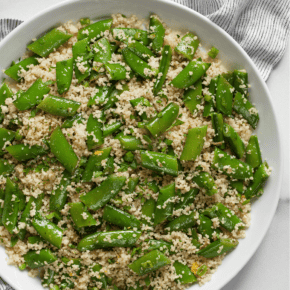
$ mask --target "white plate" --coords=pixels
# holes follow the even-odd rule
[[[203,290],[215,290],[219,289],[232,279],[246,264],[257,249],[264,237],[274,215],[279,198],[282,172],[282,145],[276,116],[270,95],[265,83],[251,60],[239,45],[225,32],[206,18],[190,9],[172,2],[156,0],[94,0],[78,1],[67,1],[52,7],[36,15],[30,20],[23,23],[5,38],[0,44],[0,79],[3,75],[2,70],[8,67],[12,60],[16,60],[21,56],[32,39],[39,36],[49,29],[69,20],[77,20],[83,17],[88,17],[95,19],[108,16],[113,13],[121,13],[127,15],[135,14],[139,17],[146,18],[153,12],[157,14],[171,27],[185,31],[193,31],[199,36],[203,45],[208,48],[214,45],[220,49],[219,56],[229,69],[238,68],[245,68],[249,74],[249,81],[251,85],[250,98],[257,106],[260,116],[260,122],[256,131],[260,141],[263,156],[273,168],[273,172],[266,185],[264,195],[252,205],[252,224],[247,233],[246,239],[240,241],[239,246],[225,258],[222,264],[209,282],[202,287]],[[18,290],[38,290],[42,289],[39,279],[33,279],[27,276],[26,270],[22,272],[13,266],[7,266],[5,261],[7,257],[3,248],[0,247],[0,275],[12,286]],[[189,289],[199,289],[199,285],[194,285]]]

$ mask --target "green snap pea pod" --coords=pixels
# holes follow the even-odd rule
[[[128,265],[129,268],[140,276],[158,270],[158,269],[171,263],[170,259],[167,258],[164,254],[157,250],[154,250],[150,252],[141,257],[132,263]]]
[[[163,45],[165,33],[165,29],[162,24],[160,20],[156,17],[154,16],[150,16],[149,33],[149,38],[151,41],[151,46],[154,53],[159,53]]]
[[[122,228],[132,229],[136,229],[140,230],[141,226],[141,222],[134,216],[123,211],[110,205],[106,205],[104,209],[103,218],[106,221]]]
[[[258,138],[256,135],[252,135],[249,140],[248,144],[246,148],[246,158],[245,162],[250,165],[254,168],[256,168],[262,164],[262,160],[260,148]]]
[[[99,272],[99,277],[101,278],[93,277],[91,278],[93,282],[94,281],[102,283],[102,289],[107,289],[108,282],[107,284],[107,278],[104,273],[100,272],[100,271],[102,268],[103,267],[99,264],[95,264],[93,268],[92,266],[92,271],[95,272]]]
[[[86,26],[90,24],[91,22],[92,21],[88,18],[81,18],[80,21],[81,25]]]
[[[186,265],[185,265],[178,261],[175,261],[173,265],[175,269],[176,273],[176,274],[180,277],[176,279],[177,282],[181,284],[185,284],[197,282],[197,279],[193,273],[192,273],[190,268]]]
[[[46,112],[47,113],[58,116],[69,117],[75,115],[81,104],[81,103],[75,101],[52,95],[49,95],[49,96],[42,100],[40,104],[36,107]]]
[[[169,155],[162,153],[150,151],[141,151],[141,165],[146,168],[157,172],[167,174],[173,176],[177,176],[178,174],[178,165],[177,158],[174,156]]]
[[[153,52],[146,46],[141,43],[137,41],[133,41],[128,44],[128,48],[135,54],[140,58],[145,61],[148,62],[148,61],[150,58],[150,57],[154,56]]]
[[[100,150],[95,151],[90,157],[84,171],[82,175],[82,180],[85,182],[90,182],[92,181],[93,173],[99,171],[101,171],[102,167],[101,162],[107,158],[109,157],[112,147],[107,147],[109,148],[103,148]]]
[[[50,196],[50,210],[58,212],[63,209],[66,203],[67,199],[68,192],[66,191],[67,186],[71,184],[71,175],[68,171],[64,170],[62,178],[60,182],[57,186],[56,190],[54,190]]]
[[[68,91],[70,87],[73,75],[73,58],[71,58],[69,59],[60,61],[56,63],[56,80],[57,84],[58,92],[60,95]]]
[[[222,73],[222,75],[226,80],[227,81],[233,86],[234,86],[234,75],[233,71],[228,71],[230,72]]]
[[[86,129],[88,133],[87,142],[88,150],[90,150],[94,149],[99,146],[100,146],[104,143],[104,139],[102,129],[102,124],[98,119],[93,117],[93,114],[90,114],[89,118],[87,122],[87,126]]]
[[[110,80],[115,80],[115,81],[119,80],[123,80],[126,79],[127,72],[126,68],[122,65],[118,63],[105,63],[104,66],[109,76]]]
[[[16,144],[18,145],[13,145],[6,148],[6,151],[19,161],[25,161],[31,159],[35,159],[36,157],[45,155],[48,152],[41,146],[37,145],[33,145],[33,146],[21,144]]]
[[[220,239],[213,242],[204,248],[197,252],[198,255],[209,259],[212,258],[219,256],[227,252],[228,252],[237,246],[239,242],[237,240],[225,239]]]
[[[63,235],[63,230],[56,225],[45,218],[38,212],[37,212],[33,220],[32,219],[32,224],[35,229],[42,238],[54,246],[60,249],[62,241]]]
[[[72,174],[75,170],[77,166],[78,162],[78,158],[73,149],[71,145],[66,139],[59,126],[53,132],[51,135],[50,140],[50,147],[51,151],[58,160],[65,168],[68,172]]]
[[[98,232],[87,236],[80,241],[77,247],[78,250],[82,252],[84,251],[91,250],[106,248],[121,247],[130,247],[134,246],[140,237],[141,235],[141,231],[113,231],[109,232]]]
[[[211,208],[212,209],[205,210],[203,214],[208,216],[211,218],[219,217],[218,218],[220,221],[220,226],[231,232],[235,229],[238,224],[238,229],[242,229],[243,227],[242,223],[243,224],[242,220],[231,211],[231,210],[221,203],[218,203]]]
[[[223,133],[226,143],[228,143],[231,149],[231,150],[238,159],[241,159],[243,156],[245,152],[245,146],[241,138],[237,132],[229,125],[226,123],[224,123],[223,128]]]
[[[199,187],[207,189],[206,190],[206,194],[210,196],[211,196],[217,193],[218,192],[217,187],[213,178],[208,172],[201,171],[192,179]]]
[[[214,153],[214,158],[211,166],[215,169],[220,171],[224,174],[231,177],[235,179],[242,180],[249,178],[253,176],[253,170],[252,166],[249,165],[242,161],[237,159],[216,147]]]
[[[220,76],[219,75],[218,81],[216,95],[216,106],[217,110],[225,115],[229,116],[233,113],[232,112],[233,94],[234,88],[226,81],[224,77]]]
[[[132,40],[136,40],[146,46],[149,44],[149,40],[147,35],[147,31],[139,29],[131,28],[113,28],[112,31],[114,38],[119,41],[123,42],[128,43],[129,39],[132,41]]]
[[[173,123],[177,117],[179,112],[179,107],[177,104],[173,103],[169,103],[165,108],[154,117],[150,120],[148,122],[145,126],[155,138],[159,136],[167,130]]]
[[[192,237],[192,241],[191,241],[194,246],[198,249],[200,248],[201,244],[199,243],[199,239],[197,234],[196,229],[192,228],[191,231]]]
[[[46,57],[52,52],[57,49],[66,42],[73,36],[57,29],[52,29],[52,30],[41,37],[26,47],[30,50],[42,57]]]
[[[120,96],[124,91],[128,91],[129,89],[127,84],[124,84],[121,90],[117,89],[116,88],[112,90],[107,99],[103,108],[103,110],[107,110],[113,107],[118,100],[118,96]]]
[[[108,203],[111,198],[114,198],[125,184],[126,180],[126,178],[121,176],[111,175],[106,179],[100,185],[89,192],[85,194],[81,195],[80,200],[92,210],[96,210],[102,207]]]
[[[14,102],[14,104],[18,110],[23,111],[23,110],[27,110],[35,106],[40,103],[43,98],[44,95],[49,93],[50,89],[45,83],[43,83],[42,79],[39,78],[33,83],[27,91],[22,93]]]
[[[28,66],[32,65],[36,65],[39,63],[36,57],[35,56],[31,56],[31,57],[26,58],[17,63],[5,70],[5,74],[7,75],[16,81],[20,82],[21,78],[19,75],[21,73],[21,69],[22,70],[28,71]]]
[[[259,115],[257,109],[240,93],[238,91],[235,95],[234,103],[233,104],[233,108],[237,113],[242,115],[244,119],[246,119],[248,122],[253,128],[254,129],[256,128],[259,121]]]
[[[122,49],[122,54],[126,63],[135,73],[144,78],[147,79],[151,78],[152,76],[156,76],[158,72],[157,70],[153,69],[143,60],[135,54],[127,47],[127,48]]]
[[[111,61],[112,56],[110,43],[109,42],[106,38],[102,38],[96,42],[92,47],[92,50],[94,54],[94,62],[103,63],[107,63],[105,62]]]
[[[133,193],[135,189],[139,182],[139,177],[130,177],[128,183],[128,189],[125,190],[125,192],[129,194],[129,193]]]
[[[42,281],[42,286],[45,287],[49,287],[54,281],[55,271],[50,269],[49,267],[46,271]]]
[[[120,129],[123,124],[122,122],[118,121],[117,122],[110,124],[104,125],[103,130],[103,137],[107,137],[107,136],[111,135]]]
[[[41,208],[43,203],[44,196],[44,193],[42,193],[38,195],[35,201],[35,208],[38,212]]]
[[[35,198],[31,196],[23,212],[22,213],[21,217],[19,221],[20,223],[24,223],[25,224],[25,228],[21,228],[17,234],[20,240],[24,240],[24,239],[26,235],[26,224],[30,222],[30,212],[32,208],[32,203],[35,203]]]
[[[160,250],[158,251],[163,252],[168,251],[169,255],[170,254],[174,253],[171,250],[171,246],[173,246],[173,244],[165,241],[161,239],[159,240],[150,239],[148,242],[149,246],[148,250]]]
[[[4,113],[3,115],[2,110],[1,106],[5,106],[5,101],[7,98],[11,98],[13,96],[13,92],[10,88],[6,83],[3,83],[1,87],[0,88],[0,122],[1,124],[4,118]]]
[[[169,45],[165,45],[162,50],[161,54],[161,58],[159,68],[159,72],[155,81],[153,91],[154,95],[157,95],[159,91],[160,91],[166,79],[167,74],[169,69],[172,57],[172,51],[170,46]]]
[[[269,169],[269,167],[266,161],[259,166],[254,174],[254,179],[252,180],[247,188],[244,193],[246,199],[249,199],[257,195],[258,195],[260,188],[263,187],[266,181],[269,177],[271,173],[271,169]]]
[[[95,38],[97,39],[102,37],[104,32],[111,29],[111,27],[113,20],[111,19],[105,19],[107,20],[102,20],[89,25],[83,28],[78,31],[78,37],[77,35],[78,40],[83,40],[81,39],[88,38],[90,41],[90,39]]]
[[[87,226],[92,226],[97,224],[96,220],[93,217],[81,202],[77,202],[75,203],[71,203],[69,204],[71,217],[73,221],[77,228],[81,228]]]
[[[2,189],[0,189],[0,226],[3,226],[2,218],[4,206],[5,194],[4,190]]]
[[[14,131],[8,130],[4,128],[0,128],[0,156],[4,155],[5,153],[5,151],[3,149],[4,145],[8,146],[7,145],[6,143],[11,143],[15,137],[15,133]]]
[[[188,33],[182,37],[181,40],[175,48],[175,51],[179,54],[181,54],[186,58],[190,60],[192,60],[197,49],[199,45],[199,41],[198,37],[191,33]]]
[[[125,136],[121,136],[118,140],[119,140],[121,145],[124,150],[133,151],[137,150],[144,149],[144,145],[143,147],[141,140],[134,136],[128,135],[123,135]]]
[[[188,88],[201,78],[206,72],[210,66],[212,64],[208,63],[205,63],[201,61],[197,61],[193,60],[194,61],[190,61],[188,65],[171,81],[171,83],[174,87],[182,89]]]
[[[215,142],[214,146],[218,146],[222,149],[225,149],[224,135],[223,133],[224,125],[223,118],[222,114],[218,113],[213,113],[211,114],[212,126],[215,132],[215,134],[213,138],[214,143]]]
[[[17,224],[19,208],[18,191],[18,186],[8,178],[7,177],[6,183],[4,204],[2,216],[2,223],[7,230],[8,230],[10,234],[13,234]]]
[[[158,197],[156,204],[156,206],[154,216],[154,226],[155,226],[163,222],[169,217],[172,215],[174,206],[172,198],[175,196],[175,183],[173,183],[168,185],[161,188]]]
[[[111,93],[113,89],[113,88],[111,85],[110,87],[106,86],[101,87],[97,86],[97,88],[96,86],[97,92],[94,96],[90,97],[89,101],[87,105],[89,107],[91,107],[93,105],[100,105],[104,103]]]
[[[4,159],[0,159],[0,175],[6,176],[13,172],[15,165],[13,164],[11,164],[7,161],[9,160]]]
[[[182,153],[180,157],[180,160],[194,160],[200,155],[203,148],[204,143],[207,131],[207,124],[206,126],[198,127],[189,129],[185,144]]]
[[[148,100],[148,99],[145,98],[141,96],[141,97],[134,99],[130,100],[131,105],[135,108],[135,107],[139,105],[139,104],[146,107],[152,107],[152,106]],[[143,112],[141,116],[140,116],[142,120],[147,120],[148,118],[146,112]]]
[[[50,264],[56,261],[58,259],[57,258],[50,249],[43,249],[41,250],[31,250],[23,256],[26,263],[28,267],[32,269],[42,267],[46,265]]]
[[[214,108],[215,106],[213,98],[216,98],[216,94],[219,77],[220,76],[215,76],[217,77],[212,78],[210,82],[209,89],[209,93],[210,91],[211,97],[210,95],[206,95],[205,97],[205,101],[204,110],[203,116],[206,117],[210,116],[214,111]]]
[[[156,207],[156,203],[154,199],[153,198],[149,198],[151,199],[146,200],[142,207],[142,214],[143,218],[141,219],[142,223],[144,223],[148,225],[153,225],[154,215]]]
[[[241,93],[242,94],[246,97],[248,96],[248,74],[246,71],[238,70],[234,70],[234,87],[236,91]]]
[[[195,113],[198,111],[198,107],[196,106],[200,105],[202,97],[202,80],[198,80],[195,84],[194,87],[195,87],[194,89],[190,88],[186,90],[184,94],[183,99],[185,105],[193,115]]]
[[[177,203],[175,205],[174,210],[184,209],[185,207],[189,206],[194,203],[193,202],[196,196],[199,192],[199,189],[197,188],[193,188],[181,196],[181,200]]]
[[[106,162],[106,164],[103,170],[104,173],[107,174],[113,174],[114,172],[114,156],[109,156]]]
[[[193,212],[188,215],[182,215],[178,217],[171,221],[166,225],[165,230],[169,232],[178,231],[185,231],[192,227],[196,225],[196,223],[195,212]]]
[[[233,188],[237,190],[238,192],[238,193],[242,194],[244,191],[244,186],[242,181],[231,181],[229,185]]]
[[[218,229],[214,229],[213,227],[213,223],[210,218],[202,214],[199,214],[199,223],[197,228],[199,233],[203,236],[208,236],[211,240],[212,238],[214,233],[218,233],[222,232]]]
[[[209,56],[214,59],[216,58],[219,52],[219,50],[217,48],[213,46],[208,53]]]
[[[78,123],[76,124],[83,124],[85,120],[82,116],[82,115],[83,114],[79,113],[73,116],[69,117],[67,117],[61,126],[61,128],[69,128],[73,127],[75,121],[76,122]]]

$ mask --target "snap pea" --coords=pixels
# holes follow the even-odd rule
[[[111,61],[112,57],[111,48],[109,41],[105,38],[102,38],[96,42],[92,47],[92,50],[94,54],[94,62],[101,63],[105,63],[109,61]]]
[[[260,188],[263,187],[267,179],[269,178],[271,171],[266,161],[259,165],[259,166],[254,174],[253,180],[252,180],[247,188],[244,193],[244,194],[247,200],[253,197],[258,195]]]
[[[107,158],[108,158],[111,151],[112,147],[107,147],[109,148],[103,148],[100,150],[95,151],[90,157],[84,171],[82,175],[82,180],[85,182],[91,182],[94,172],[101,171],[102,167],[101,162]]]
[[[139,182],[139,177],[130,177],[128,181],[128,189],[125,190],[125,192],[129,194],[129,193],[133,193],[135,189]]]
[[[138,56],[131,51],[127,46],[126,48],[122,49],[122,54],[124,59],[127,64],[135,73],[144,78],[147,79],[151,78],[152,76],[156,76],[158,72],[157,70],[153,69],[143,60]]]
[[[165,230],[169,232],[178,231],[185,231],[192,227],[196,225],[196,219],[195,217],[196,213],[194,212],[192,212],[188,215],[182,215],[169,222],[165,227]]]
[[[141,43],[137,41],[133,41],[129,43],[128,44],[128,48],[135,54],[140,58],[145,61],[148,62],[148,61],[150,58],[150,57],[154,56],[153,52],[146,46]]]
[[[182,153],[180,157],[180,160],[195,160],[201,153],[204,144],[207,131],[207,125],[203,126],[189,129],[188,132],[184,147]]]
[[[217,110],[225,115],[229,116],[233,113],[232,112],[233,94],[234,88],[226,81],[224,77],[220,76],[219,76],[217,85],[216,98],[216,106]]]
[[[97,223],[96,221],[90,213],[81,202],[77,202],[75,203],[71,203],[69,204],[70,208],[70,214],[73,221],[77,228],[81,228],[83,227],[96,225]]]
[[[6,146],[12,142],[15,137],[15,132],[10,130],[8,130],[4,128],[0,128],[0,156],[4,155],[5,153],[4,149],[5,151],[4,145]]]
[[[248,144],[246,148],[246,158],[245,162],[250,165],[255,169],[256,168],[262,164],[262,159],[261,154],[258,137],[256,135],[252,135],[249,140]]]
[[[218,192],[217,187],[213,178],[208,172],[202,171],[201,170],[192,180],[200,187],[206,189],[206,194],[210,196],[211,196],[217,193]]]
[[[198,249],[200,248],[201,244],[199,243],[199,239],[197,234],[196,229],[192,228],[191,231],[192,236],[192,240],[191,243]]]
[[[223,126],[223,133],[226,143],[228,143],[231,149],[231,150],[238,159],[241,159],[243,156],[245,152],[245,146],[241,138],[237,132],[229,125],[226,123],[224,123]]]
[[[213,223],[210,218],[202,214],[199,214],[199,216],[198,221],[199,219],[198,228],[197,226],[198,231],[201,235],[205,237],[206,236],[211,239],[213,238],[213,234],[215,233],[219,233],[222,232],[218,229],[214,229],[213,227]]]
[[[87,38],[90,40],[93,38],[97,39],[101,38],[106,30],[110,30],[113,20],[111,19],[105,19],[107,20],[102,20],[89,25],[79,30],[78,33],[77,39],[80,40]]]
[[[191,61],[192,60],[197,49],[199,45],[199,41],[198,37],[191,33],[188,33],[182,37],[181,40],[175,48],[175,50],[178,54],[182,54],[183,56]]]
[[[28,66],[32,65],[36,65],[39,63],[37,58],[35,56],[31,56],[20,61],[7,69],[6,69],[4,73],[16,81],[19,82],[21,79],[20,74],[22,69],[23,70],[28,71]]]
[[[225,149],[224,135],[223,133],[224,125],[223,118],[222,114],[218,113],[213,113],[211,114],[212,126],[215,132],[215,136],[214,134],[213,141],[216,143],[213,145],[218,146],[222,149]]]
[[[31,244],[37,244],[42,243],[40,242],[46,243],[46,242],[42,237],[38,236],[29,236],[27,239],[28,243]]]
[[[46,150],[41,146],[37,145],[33,145],[33,146],[21,144],[16,144],[18,145],[13,145],[6,148],[6,151],[19,161],[25,161],[30,159],[34,159],[39,156],[43,156],[43,155],[47,154],[47,150]]]
[[[234,73],[234,85],[233,85],[236,91],[241,93],[242,94],[246,97],[248,96],[248,74],[246,71],[240,70],[234,70],[233,75]]]
[[[227,81],[229,82],[231,86],[234,86],[234,75],[233,71],[229,71],[221,74],[226,80]]]
[[[40,103],[43,98],[44,95],[49,93],[50,89],[45,83],[43,83],[42,79],[39,78],[32,84],[28,90],[20,94],[20,96],[14,101],[14,105],[15,105],[17,109],[21,111],[30,109]]]
[[[49,95],[49,96],[42,100],[40,104],[36,107],[42,110],[47,113],[58,116],[69,117],[75,115],[81,104],[81,103],[68,99],[65,98],[52,95]]]
[[[127,75],[127,71],[125,67],[122,65],[118,63],[105,63],[104,66],[108,74],[110,80],[116,81],[118,80],[122,80],[126,79]]]
[[[97,93],[94,96],[90,97],[89,101],[87,105],[89,107],[91,107],[93,105],[100,105],[104,103],[111,93],[113,89],[113,86],[107,87],[109,86],[103,86],[101,87],[97,86],[96,89],[97,89]]]
[[[1,106],[5,106],[5,101],[7,98],[11,98],[13,96],[13,92],[10,88],[6,83],[3,83],[1,87],[0,88],[0,122],[1,124],[4,118],[4,113],[3,115],[2,110]]]
[[[159,136],[163,133],[168,129],[169,129],[177,117],[179,112],[179,107],[177,104],[173,103],[169,103],[165,108],[154,117],[146,123],[145,127],[146,127],[155,138]]]
[[[119,41],[127,43],[133,41],[131,40],[136,40],[146,46],[149,44],[149,40],[147,35],[147,31],[139,29],[131,28],[113,28],[112,31],[114,38]]]
[[[148,250],[159,250],[159,251],[164,253],[165,252],[169,252],[167,253],[172,254],[175,253],[171,251],[171,246],[172,248],[173,244],[165,241],[161,239],[159,240],[150,239],[148,242],[149,246]]]
[[[100,185],[89,192],[80,196],[80,200],[92,210],[96,210],[102,207],[109,202],[110,199],[115,197],[124,185],[125,185],[126,179],[125,177],[113,175],[109,175],[107,179],[103,181]]]
[[[208,53],[209,56],[214,59],[216,58],[219,52],[219,50],[217,48],[213,46]]]
[[[228,252],[237,246],[239,242],[237,240],[225,239],[220,239],[213,242],[204,248],[197,252],[198,255],[209,259],[212,258],[219,256],[227,252]]]
[[[4,159],[0,159],[0,175],[6,176],[13,172],[15,165],[13,164],[11,164],[7,161],[9,160]]]
[[[77,124],[83,124],[85,120],[82,116],[82,115],[83,114],[79,113],[73,116],[69,117],[67,117],[61,126],[61,128],[72,128],[75,122],[77,122]]]
[[[156,204],[154,215],[154,226],[155,226],[163,222],[169,217],[172,215],[174,206],[172,198],[175,196],[175,183],[173,183],[168,185],[161,188],[158,197]]]
[[[122,89],[116,89],[116,88],[112,90],[108,96],[108,97],[103,108],[103,110],[107,110],[113,107],[118,100],[118,96],[120,96],[124,91],[128,91],[129,89],[127,84],[126,84],[122,86]]]
[[[32,221],[32,224],[35,229],[42,238],[54,246],[60,249],[62,241],[63,235],[63,230],[56,225],[45,218],[39,213],[41,212],[37,212]]]
[[[165,33],[165,29],[159,19],[153,15],[151,17],[150,15],[149,34],[149,38],[151,41],[151,47],[154,53],[159,53],[163,45]]]
[[[132,263],[128,265],[129,268],[137,274],[141,276],[154,271],[158,270],[158,269],[171,263],[170,259],[167,258],[164,254],[157,250],[153,250],[136,260]]]
[[[177,88],[184,89],[189,87],[192,85],[203,76],[210,66],[212,64],[208,63],[205,63],[201,61],[197,61],[193,60],[189,62],[189,63],[171,82],[172,85]]]
[[[189,191],[182,195],[179,202],[175,204],[174,210],[184,209],[185,207],[189,206],[194,203],[193,202],[196,196],[199,192],[199,189],[197,188],[191,188]]]
[[[12,182],[10,178],[7,178],[6,182],[5,193],[4,205],[2,215],[2,223],[7,230],[8,230],[10,234],[13,234],[17,224],[19,208],[18,189],[18,185],[13,182]]]
[[[97,232],[93,234],[87,236],[80,241],[77,247],[78,250],[82,252],[85,251],[105,248],[122,247],[130,247],[134,246],[140,237],[141,235],[141,231],[112,231],[108,232]]]
[[[161,58],[159,66],[159,71],[155,82],[154,85],[153,91],[154,95],[157,95],[160,90],[161,90],[164,83],[166,79],[167,74],[169,69],[172,57],[172,51],[170,46],[169,45],[165,45],[162,50],[161,54]]]
[[[86,128],[88,135],[87,140],[87,144],[88,150],[90,150],[94,149],[99,146],[100,146],[104,143],[104,139],[102,129],[102,124],[98,119],[93,117],[93,114],[90,114],[89,119],[88,119]]]
[[[246,119],[248,122],[253,128],[254,129],[256,128],[259,121],[259,115],[257,109],[240,93],[238,91],[235,95],[234,103],[233,104],[233,108],[237,113],[242,115],[244,119]]]
[[[253,170],[252,166],[249,165],[242,161],[237,159],[216,147],[214,153],[214,158],[211,166],[215,169],[222,172],[226,175],[239,180],[243,180],[247,178],[251,178],[253,175]]]
[[[177,176],[178,174],[178,165],[177,158],[174,156],[169,155],[162,153],[150,151],[141,151],[141,165],[146,168],[160,173],[167,174],[173,176]]]
[[[105,164],[103,171],[106,174],[113,174],[114,172],[115,167],[114,166],[114,158],[113,156],[109,156],[106,162],[106,166]]]
[[[21,215],[21,217],[19,221],[20,223],[24,223],[25,224],[25,228],[21,228],[17,234],[20,240],[24,240],[24,239],[26,235],[26,224],[29,223],[30,223],[30,212],[32,208],[34,202],[35,205],[35,199],[34,197],[30,197],[28,202],[27,203],[25,208]]]
[[[26,264],[27,264],[28,267],[32,269],[39,268],[52,263],[56,261],[58,259],[57,258],[50,249],[42,249],[40,250],[31,250],[23,256]]]
[[[3,226],[2,218],[3,214],[4,207],[5,193],[3,189],[0,189],[0,226]]]
[[[185,105],[193,115],[195,113],[198,111],[198,105],[200,105],[202,97],[202,80],[199,80],[195,83],[194,88],[195,89],[191,88],[187,89],[184,94],[183,96],[183,100]]]
[[[56,79],[58,92],[60,95],[68,91],[70,87],[73,75],[73,58],[71,58],[69,59],[60,61],[56,63]]]
[[[123,136],[119,136],[121,137],[117,139],[119,140],[121,145],[124,150],[133,151],[142,149],[145,147],[142,144],[141,140],[134,136],[129,135],[125,135]]]
[[[127,228],[127,229],[131,228],[135,230],[136,229],[140,230],[141,226],[141,222],[134,216],[123,211],[110,205],[106,205],[104,209],[103,215],[103,219],[108,222],[118,226],[122,228]]]
[[[123,123],[119,121],[116,122],[111,124],[104,125],[103,128],[103,137],[107,137],[107,136],[111,135],[117,131],[122,127]]]
[[[28,49],[32,51],[38,55],[42,57],[46,57],[52,52],[57,49],[66,42],[73,36],[71,35],[59,30],[60,29],[53,29],[32,43],[27,46]]]
[[[197,282],[197,279],[193,273],[192,273],[190,268],[186,265],[185,265],[178,261],[175,261],[173,265],[175,269],[176,275],[180,276],[176,279],[177,282],[181,284],[185,284]]]
[[[209,89],[210,95],[207,95],[204,97],[205,101],[203,116],[206,117],[210,116],[214,111],[215,107],[214,100],[216,97],[217,86],[219,78],[219,76],[215,76],[217,77],[212,78],[209,85]]]
[[[50,139],[50,147],[51,151],[57,159],[65,168],[68,172],[72,174],[75,170],[78,163],[78,158],[73,149],[71,145],[66,139],[59,126],[52,132]]]
[[[144,223],[148,225],[153,225],[154,215],[154,214],[156,207],[156,203],[154,199],[153,198],[149,198],[151,199],[146,200],[142,207],[142,220],[141,218],[142,223]]]

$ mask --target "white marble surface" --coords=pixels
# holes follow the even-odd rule
[[[273,70],[267,82],[269,88],[272,96],[275,101],[275,105],[280,123],[283,141],[285,159],[281,195],[276,213],[271,225],[262,243],[255,254],[238,275],[227,284],[222,290],[258,290],[262,289],[269,290],[275,289],[280,290],[284,290],[289,289],[289,201],[289,139],[290,135],[289,128],[290,122],[289,113],[290,105],[289,101],[290,95],[290,41],[288,41],[288,46],[282,59]],[[32,17],[38,12],[48,7],[65,0],[0,0],[0,18],[10,18],[26,20]]]

